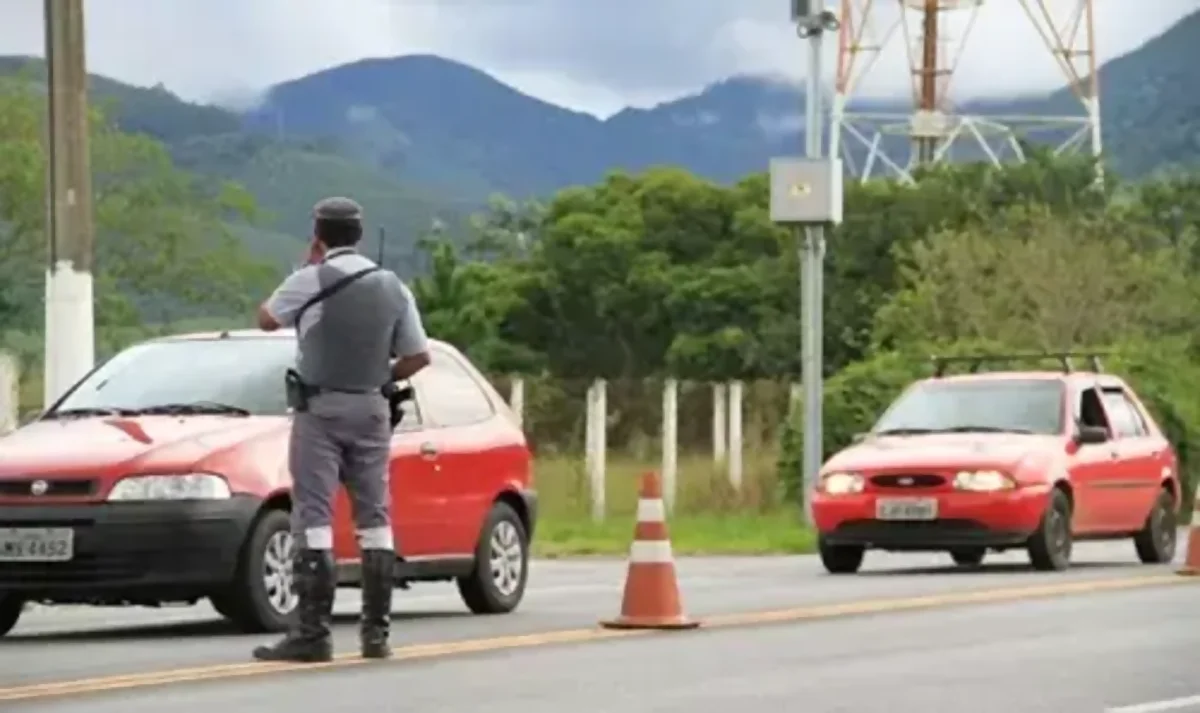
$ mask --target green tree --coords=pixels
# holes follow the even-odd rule
[[[951,342],[967,339],[991,339],[1010,346],[1045,349],[1098,344],[1194,331],[1197,321],[1191,308],[1198,286],[1184,268],[1191,246],[1175,245],[1139,250],[1135,246],[1144,242],[1138,226],[1107,213],[1055,215],[1045,206],[1015,207],[996,215],[986,230],[975,227],[940,232],[899,251],[899,288],[876,314],[876,341],[885,347],[919,342]]]
[[[234,183],[203,191],[190,175],[175,169],[164,147],[146,136],[123,133],[96,111],[90,124],[96,234],[94,271],[97,285],[97,320],[100,325],[134,323],[140,318],[167,319],[189,314],[244,311],[262,294],[276,276],[273,269],[251,260],[225,221],[253,218],[254,200]],[[40,306],[45,271],[43,101],[31,84],[12,78],[0,80],[0,149],[0,286],[0,327],[39,328]]]

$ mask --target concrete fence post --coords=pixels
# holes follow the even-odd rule
[[[662,397],[662,454],[661,475],[665,507],[670,511],[674,508],[677,490],[678,444],[678,380],[669,377],[664,383]]]
[[[19,363],[16,357],[8,352],[0,351],[0,435],[6,434],[16,429],[19,422]]]
[[[606,381],[602,379],[595,379],[587,393],[586,430],[586,456],[585,467],[590,486],[591,514],[594,521],[602,521],[606,514],[606,473],[607,427]]]

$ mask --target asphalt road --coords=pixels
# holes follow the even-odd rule
[[[869,555],[864,575],[827,577],[813,558],[706,558],[678,563],[687,610],[710,625],[697,632],[599,640],[593,625],[618,608],[625,563],[607,560],[536,563],[527,599],[516,614],[473,618],[448,586],[432,585],[397,595],[393,643],[404,648],[400,660],[382,664],[353,662],[310,673],[266,672],[246,662],[251,647],[272,637],[236,635],[207,608],[160,610],[35,609],[0,646],[0,709],[83,712],[160,710],[167,694],[175,711],[262,709],[319,710],[314,702],[336,696],[339,710],[365,704],[381,710],[456,710],[485,705],[495,713],[551,711],[715,711],[737,706],[814,711],[1053,711],[1098,713],[1108,707],[1200,695],[1200,674],[1187,657],[1200,643],[1192,602],[1200,590],[1165,567],[1138,566],[1129,543],[1079,544],[1076,568],[1061,574],[1030,573],[1021,554],[995,557],[979,572],[953,570],[942,555]],[[336,639],[340,652],[353,653],[355,593],[346,591]],[[1149,578],[1183,585],[1120,589],[1132,580]],[[1192,708],[1133,708],[1121,713],[1152,713],[1158,710],[1200,711],[1200,698]],[[202,673],[152,674],[186,667]],[[738,614],[788,609],[775,615]],[[134,679],[96,679],[125,673]]]

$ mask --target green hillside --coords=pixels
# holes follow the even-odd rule
[[[380,227],[385,228],[390,265],[403,273],[409,272],[403,257],[412,254],[416,239],[428,231],[435,218],[453,226],[478,205],[455,203],[399,181],[370,166],[350,160],[331,142],[316,140],[280,140],[260,134],[241,133],[241,119],[235,114],[220,108],[185,102],[163,87],[145,88],[133,86],[94,74],[90,79],[94,104],[106,112],[124,130],[150,135],[166,144],[179,166],[207,178],[238,181],[256,198],[261,214],[258,224],[234,226],[253,253],[281,266],[293,264],[302,253],[310,228],[309,210],[323,196],[337,194],[354,196],[366,207],[372,240]],[[45,66],[43,61],[26,57],[0,57],[0,75],[26,74],[33,83],[44,83]]]
[[[378,228],[385,228],[388,255],[409,255],[417,237],[426,233],[435,217],[449,224],[457,223],[473,206],[455,206],[448,201],[441,201],[417,188],[407,186],[371,167],[356,163],[313,142],[283,142],[259,135],[229,134],[192,137],[171,146],[176,162],[182,167],[199,174],[239,182],[256,197],[263,212],[262,223],[271,230],[243,230],[252,248],[259,255],[293,261],[300,255],[310,227],[311,206],[322,197],[337,194],[353,196],[365,206],[373,240]],[[405,265],[399,263],[396,267],[403,273]]]

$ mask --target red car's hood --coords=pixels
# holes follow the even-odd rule
[[[142,472],[185,472],[199,463],[251,438],[286,426],[286,421],[278,418],[253,418],[218,416],[148,416],[129,418],[90,418],[41,421],[30,424],[0,439],[0,478],[45,474],[105,476]]]
[[[928,435],[871,437],[866,441],[844,449],[829,459],[823,468],[824,472],[841,471],[872,471],[891,468],[904,470],[926,468],[935,469],[994,468],[1013,469],[1024,459],[1033,454],[1055,448],[1059,441],[1055,436],[1008,434],[933,434]]]

